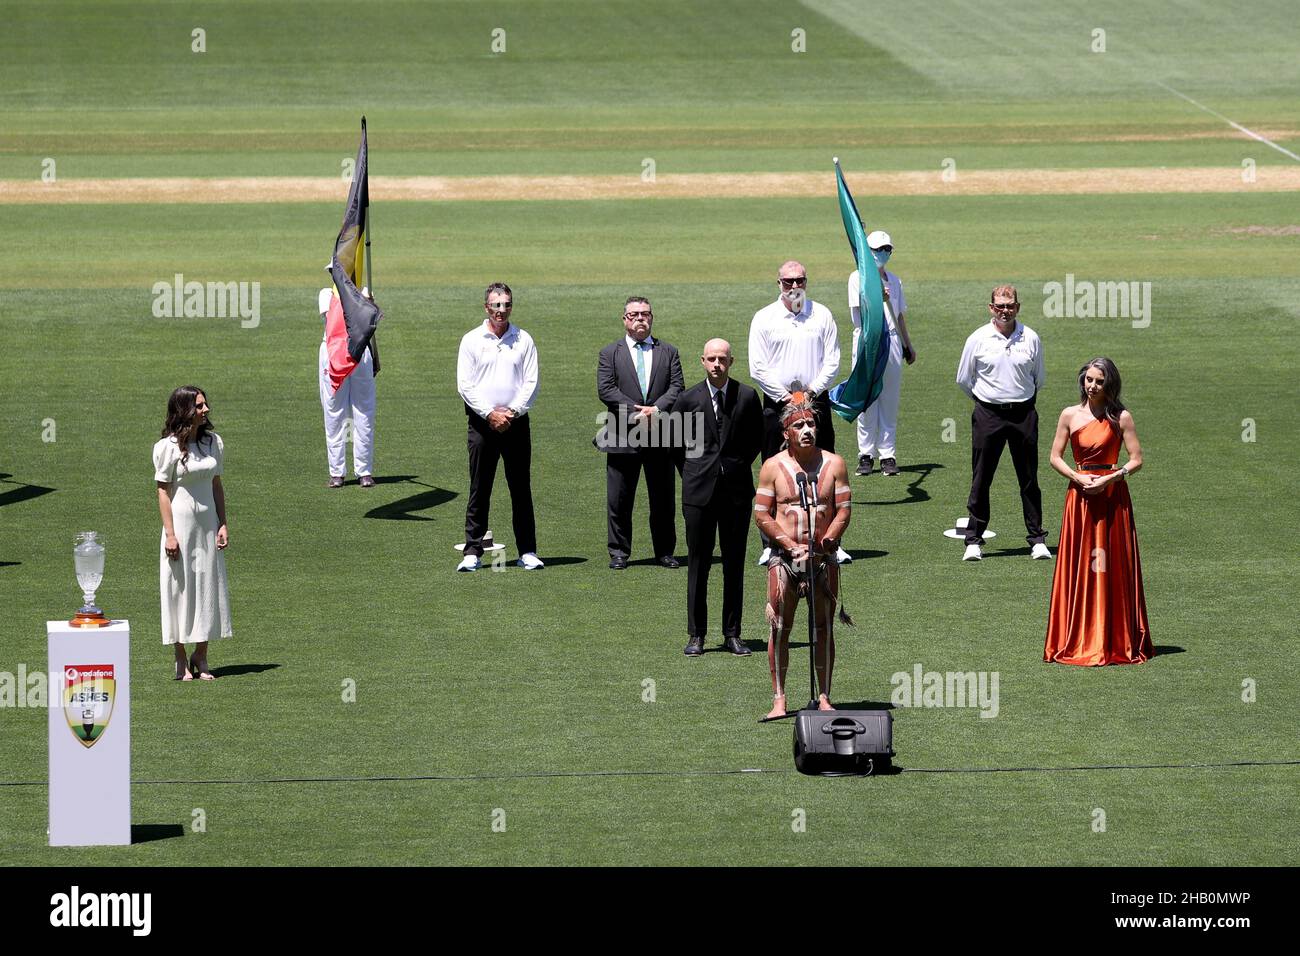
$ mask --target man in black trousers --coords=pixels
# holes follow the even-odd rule
[[[733,359],[729,342],[716,338],[706,342],[701,360],[707,379],[682,393],[672,409],[675,417],[696,416],[693,427],[683,426],[683,433],[695,439],[685,450],[682,468],[682,504],[688,547],[687,623],[689,639],[684,651],[688,657],[702,654],[708,619],[707,588],[716,537],[720,539],[724,583],[722,626],[724,648],[739,656],[751,653],[740,639],[745,555],[755,492],[751,467],[761,448],[764,436],[763,409],[755,389],[728,378]]]
[[[505,475],[511,493],[513,528],[520,556],[516,564],[529,571],[545,567],[536,553],[536,528],[531,489],[531,438],[529,412],[537,398],[539,377],[536,347],[531,336],[512,322],[513,295],[509,285],[495,281],[485,289],[485,321],[462,336],[458,357],[456,385],[465,405],[470,482],[467,504],[464,556],[456,571],[471,572],[479,570],[488,523],[491,496],[498,462],[504,459]]]
[[[666,568],[681,567],[674,554],[676,539],[674,507],[676,479],[670,441],[663,440],[668,432],[661,414],[669,411],[683,390],[683,375],[677,348],[651,335],[653,316],[650,304],[644,296],[632,296],[626,300],[623,318],[625,335],[600,351],[597,372],[597,394],[607,407],[606,424],[594,442],[607,458],[608,549],[611,569],[625,570],[631,551],[633,505],[642,467],[646,476],[652,544],[657,563]]]
[[[1042,524],[1041,494],[1037,479],[1038,468],[1036,395],[1045,382],[1042,344],[1036,332],[1016,319],[1020,306],[1015,286],[1001,285],[993,289],[989,306],[991,321],[968,336],[958,367],[956,383],[975,403],[972,414],[972,483],[969,497],[963,561],[982,560],[982,537],[990,518],[989,490],[1004,447],[1010,450],[1022,501],[1022,510],[1032,559],[1051,559]]]

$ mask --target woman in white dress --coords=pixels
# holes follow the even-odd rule
[[[222,474],[223,444],[208,419],[209,406],[202,390],[194,386],[181,386],[170,395],[162,437],[153,447],[153,459],[163,528],[160,557],[161,618],[163,644],[175,646],[176,680],[215,679],[208,666],[207,642],[232,636],[227,577],[223,552],[228,543]],[[187,661],[185,643],[195,645]]]

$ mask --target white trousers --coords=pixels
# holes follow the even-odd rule
[[[337,392],[331,394],[328,370],[328,355],[326,343],[322,341],[319,352],[319,377],[320,395],[324,418],[329,474],[338,477],[346,476],[345,444],[348,437],[348,422],[351,421],[354,474],[358,477],[371,475],[373,464],[373,449],[372,438],[376,396],[372,357],[368,347],[355,369],[343,382]]]
[[[884,373],[881,393],[876,401],[857,418],[857,431],[859,454],[872,456],[880,459],[896,457],[895,446],[901,387],[901,377],[903,362],[901,341],[896,328],[890,327],[889,357]],[[855,327],[853,337],[853,363],[856,364],[861,330]]]

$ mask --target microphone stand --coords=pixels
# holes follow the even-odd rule
[[[818,709],[818,680],[816,668],[816,632],[815,621],[817,564],[815,558],[815,552],[817,491],[815,481],[809,494],[807,476],[801,471],[796,477],[800,498],[800,502],[807,518],[808,538],[808,554],[806,559],[808,570],[808,625],[810,657],[810,698],[808,709]]]

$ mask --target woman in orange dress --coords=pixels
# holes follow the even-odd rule
[[[1051,466],[1070,481],[1064,505],[1057,560],[1051,594],[1044,660],[1084,666],[1146,662],[1154,653],[1147,618],[1135,524],[1126,478],[1142,468],[1141,451],[1132,416],[1120,402],[1121,375],[1110,358],[1090,360],[1079,372],[1080,402],[1061,411],[1050,457]],[[1067,440],[1071,447],[1076,467],[1070,468],[1062,458]],[[1123,467],[1117,467],[1121,439],[1129,458]]]

